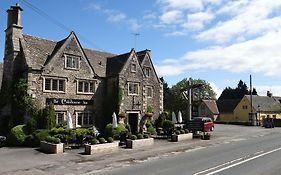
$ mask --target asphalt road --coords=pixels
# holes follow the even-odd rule
[[[276,175],[281,174],[281,130],[276,128],[271,130],[263,129],[265,132],[257,132],[257,134],[253,134],[247,135],[247,129],[242,127],[240,133],[244,130],[245,135],[238,135],[237,137],[209,146],[201,146],[194,149],[178,153],[165,158],[160,158],[129,166],[120,168],[116,168],[109,171],[100,172],[99,174],[114,175],[134,174],[135,175],[209,175],[215,174],[220,175],[236,175],[240,174],[255,175]]]
[[[72,150],[66,150],[66,153],[55,155],[42,153],[33,148],[0,148],[0,175],[7,175],[68,175],[81,174],[84,175],[100,174],[109,175],[117,174],[136,175],[158,175],[156,174],[166,175],[197,174],[195,175],[212,174],[236,174],[258,175],[277,174],[281,174],[280,168],[281,162],[280,160],[281,156],[281,128],[267,129],[259,127],[251,127],[227,125],[217,125],[210,141],[197,139],[181,142],[169,142],[166,140],[156,140],[154,145],[137,149],[120,149],[118,152],[89,155],[83,155],[84,149]]]

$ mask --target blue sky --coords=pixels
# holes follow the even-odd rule
[[[240,79],[244,81],[249,85],[249,75],[252,74],[254,86],[257,90],[259,95],[265,95],[267,90],[273,91],[273,95],[281,95],[281,0],[177,0],[70,0],[2,0],[0,7],[0,39],[0,61],[3,61],[4,43],[4,31],[6,27],[6,9],[18,2],[23,9],[22,17],[23,33],[53,40],[61,40],[68,36],[71,30],[75,31],[83,47],[106,51],[118,54],[127,52],[134,47],[138,50],[148,49],[152,50],[152,57],[157,73],[165,79],[170,86],[185,78],[198,78],[207,80],[218,94],[227,86],[235,87]],[[47,14],[51,18],[66,26],[68,30],[63,29],[49,20],[35,12],[26,1]],[[134,33],[141,34],[135,37]]]

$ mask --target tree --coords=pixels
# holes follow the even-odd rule
[[[258,95],[258,94],[255,88],[253,88],[252,96],[253,95]]]
[[[164,111],[169,111],[169,109],[172,109],[172,103],[169,102],[172,100],[172,92],[170,88],[168,87],[168,83],[165,81],[163,77],[161,77],[160,80],[162,81],[163,85],[163,97]]]

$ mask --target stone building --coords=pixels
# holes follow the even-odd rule
[[[144,50],[137,53],[133,48],[127,53],[119,55],[88,49],[82,47],[77,36],[72,32],[65,38],[60,41],[53,41],[25,34],[22,33],[21,16],[22,8],[17,4],[7,9],[8,17],[6,35],[2,87],[12,87],[12,82],[20,77],[24,77],[27,81],[28,87],[27,93],[39,104],[43,106],[49,103],[53,103],[55,108],[58,124],[67,119],[67,115],[71,115],[75,127],[85,127],[93,125],[101,126],[109,122],[113,112],[116,112],[125,114],[125,122],[129,123],[136,132],[139,128],[139,123],[144,116],[148,106],[152,107],[153,111],[153,118],[157,117],[163,110],[163,90],[162,83],[159,79],[156,73],[151,60],[151,54],[149,50]],[[7,104],[3,112],[5,116],[11,114],[11,104]]]

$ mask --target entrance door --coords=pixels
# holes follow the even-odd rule
[[[138,113],[128,113],[128,122],[131,128],[131,130],[132,134],[136,134],[138,131]]]

